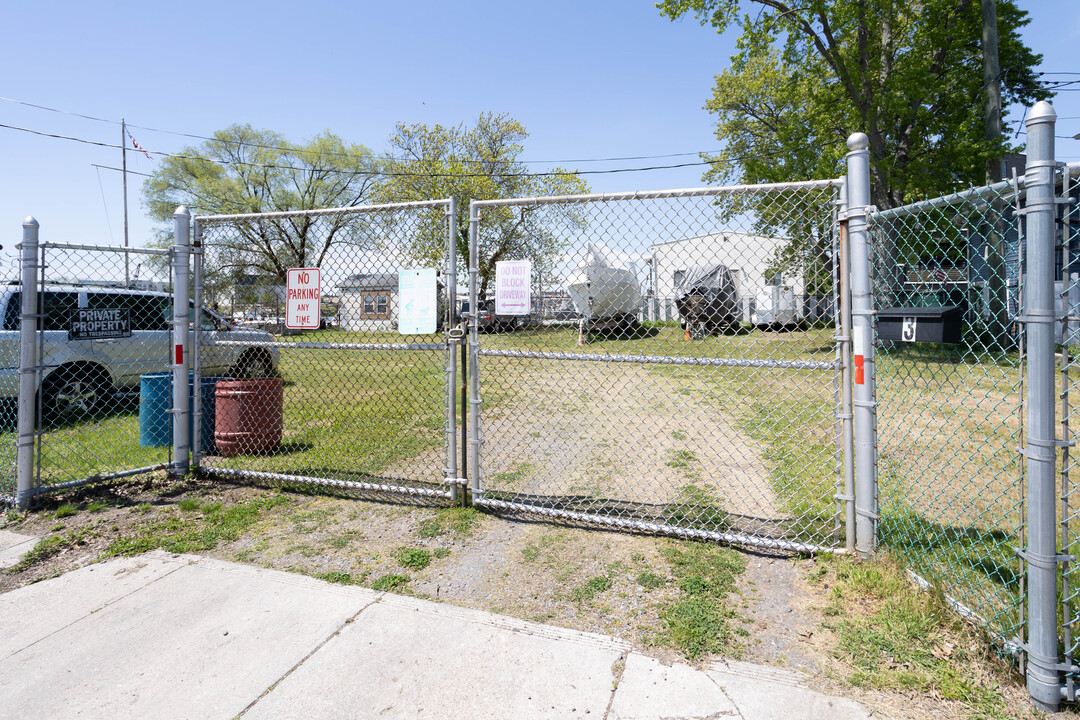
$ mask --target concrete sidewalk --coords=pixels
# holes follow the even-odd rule
[[[584,718],[602,720],[735,717],[744,719],[827,720],[870,717],[867,709],[850,700],[826,696],[805,687],[801,675],[738,662],[718,663],[704,670],[678,664],[666,666],[613,639],[356,587],[336,585],[289,573],[158,551],[87,567],[0,596],[0,718],[341,718]]]

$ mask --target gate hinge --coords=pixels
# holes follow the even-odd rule
[[[464,487],[468,487],[469,483],[470,482],[468,478],[448,477],[444,477],[444,482],[449,485],[458,485]]]
[[[1074,675],[1080,672],[1080,666],[1070,662],[1059,662],[1057,658],[1053,658],[1042,656],[1040,666],[1046,669],[1056,671],[1068,675]],[[1029,643],[1023,642],[1015,639],[1008,642],[1006,647],[1010,650],[1010,654],[1016,657],[1022,654],[1026,656],[1029,660],[1034,654],[1030,649]]]
[[[1015,554],[1029,564],[1042,569],[1056,569],[1057,563],[1076,562],[1076,556],[1071,554],[1060,554],[1046,555],[1036,554],[1022,548],[1013,548]]]

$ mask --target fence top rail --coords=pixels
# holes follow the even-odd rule
[[[448,207],[453,200],[449,198],[375,205],[364,205],[308,210],[283,211],[279,212],[211,215],[198,215],[193,219],[201,224],[246,220],[269,219],[281,219],[295,217],[312,217],[370,213],[391,210],[400,210]]]
[[[164,256],[168,256],[170,251],[167,249],[118,247],[114,246],[105,246],[67,243],[45,242],[38,245],[39,249],[50,249],[101,252],[107,252],[121,254],[134,254]]]
[[[687,197],[702,197],[723,195],[778,192],[798,190],[817,190],[840,187],[843,181],[839,179],[751,185],[738,185],[666,190],[620,192],[522,198],[514,198],[473,201],[472,205],[477,208],[507,206],[531,206],[557,204],[621,201],[626,200],[661,199]]]
[[[1007,197],[1008,193],[1018,193],[1025,185],[1024,175],[1015,178],[985,186],[978,187],[925,200],[894,208],[884,210],[872,209],[869,214],[870,218],[877,221],[898,219],[911,214],[939,208],[960,205],[980,200],[986,201],[991,199]]]

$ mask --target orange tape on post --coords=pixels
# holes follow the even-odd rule
[[[858,385],[865,385],[865,371],[864,367],[865,351],[865,344],[863,331],[862,333],[860,328],[853,333],[854,355],[854,382]]]

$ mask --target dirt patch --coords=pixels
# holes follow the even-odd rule
[[[526,502],[550,505],[573,498],[577,505],[658,507],[684,501],[690,485],[717,501],[737,532],[770,534],[789,519],[780,512],[758,444],[737,429],[723,413],[669,379],[638,364],[553,361],[531,361],[525,373],[520,359],[485,358],[486,363],[501,363],[489,373],[497,385],[490,390],[504,400],[481,414],[485,488]]]

